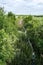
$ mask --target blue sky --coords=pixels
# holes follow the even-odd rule
[[[40,15],[40,14],[43,15],[43,0],[0,0],[0,7],[4,7],[4,10],[7,12],[11,11],[16,14],[30,14],[35,15],[33,14]]]

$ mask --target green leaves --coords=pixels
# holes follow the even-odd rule
[[[42,56],[39,55],[43,54],[43,19],[42,17],[39,21],[39,18],[29,15],[30,16],[23,16],[25,17],[21,16],[16,17],[12,12],[7,12],[9,13],[5,15],[4,11],[1,7],[0,9],[0,65],[4,65],[8,64],[9,65],[9,64],[16,65],[26,65],[30,64],[32,57],[32,55],[33,51],[34,51],[37,57],[35,58],[40,59],[38,58]]]
[[[0,43],[0,57],[3,57],[1,59],[5,60],[5,62],[8,58],[8,60],[12,58],[13,58],[14,51],[13,53],[14,49],[12,43],[12,41],[9,36],[10,35],[6,34],[6,33],[3,28],[1,31],[0,29],[0,40],[1,38]]]
[[[1,7],[0,10],[0,29],[4,28],[3,27],[4,17],[4,11]]]
[[[0,65],[6,65],[6,63],[1,60],[0,61]]]

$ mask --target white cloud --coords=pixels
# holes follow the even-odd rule
[[[29,13],[36,14],[43,14],[43,0],[2,0],[4,1],[0,0],[0,6],[4,6],[6,11],[11,11],[15,13],[16,14],[31,14]]]
[[[34,3],[43,3],[43,0],[33,0]]]

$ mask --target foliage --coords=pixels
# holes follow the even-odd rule
[[[40,64],[38,65],[43,65],[43,64],[40,63],[43,62],[42,60],[43,58],[43,17],[41,18],[40,16],[40,20],[38,17],[30,16],[32,15],[26,16],[17,16],[12,13],[13,12],[8,12],[8,14],[5,14],[4,10],[2,9],[4,8],[0,8],[0,65],[29,65],[27,64],[31,65],[31,61],[33,57],[32,56],[33,52],[35,53],[35,57],[34,61],[35,59],[35,63],[36,65]]]

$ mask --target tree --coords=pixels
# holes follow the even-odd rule
[[[0,8],[0,29],[4,28],[3,27],[4,17],[4,12],[3,8]]]

